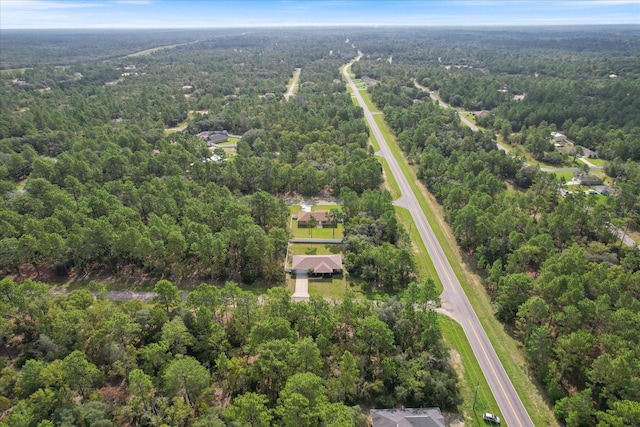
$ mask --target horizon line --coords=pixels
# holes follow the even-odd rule
[[[201,30],[224,29],[244,29],[305,28],[311,27],[316,28],[341,28],[348,27],[371,28],[433,28],[468,28],[507,27],[511,28],[518,27],[588,27],[619,27],[623,26],[640,28],[640,24],[634,23],[580,23],[558,24],[521,23],[517,24],[494,23],[488,24],[463,24],[459,25],[447,24],[363,24],[356,23],[344,24],[310,24],[289,24],[255,25],[250,24],[244,25],[237,25],[201,27],[168,27],[164,26],[152,27],[106,27],[102,26],[82,27],[49,27],[51,28],[30,27],[0,28],[0,31],[14,30],[36,30],[40,31],[59,30],[172,30]]]

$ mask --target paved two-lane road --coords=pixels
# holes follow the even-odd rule
[[[534,426],[532,422],[492,346],[439,243],[425,216],[407,179],[389,148],[371,112],[367,107],[358,90],[348,73],[351,63],[343,68],[343,74],[351,88],[354,95],[363,109],[365,117],[374,137],[380,146],[380,154],[384,156],[400,188],[402,196],[396,201],[397,205],[407,208],[412,216],[444,287],[441,297],[443,307],[462,327],[498,404],[505,424],[512,426]],[[362,53],[355,59],[359,60]]]

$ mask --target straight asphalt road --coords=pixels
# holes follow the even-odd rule
[[[343,74],[364,112],[364,115],[371,130],[380,147],[380,154],[384,156],[400,188],[402,196],[394,204],[408,209],[412,216],[443,285],[444,290],[441,296],[442,306],[462,327],[497,402],[504,424],[511,426],[534,426],[534,425],[512,384],[456,276],[422,210],[414,193],[411,188],[407,179],[389,148],[371,112],[368,108],[348,72],[351,63],[343,68]],[[493,412],[492,408],[483,408],[489,412]],[[361,52],[354,61],[360,60]]]

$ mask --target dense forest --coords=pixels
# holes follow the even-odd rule
[[[381,189],[383,170],[374,155],[361,109],[353,104],[338,69],[363,51],[352,71],[378,80],[369,90],[417,173],[442,206],[462,251],[483,276],[497,316],[521,343],[533,375],[543,386],[559,420],[570,426],[618,426],[640,424],[640,252],[621,243],[609,224],[640,230],[640,154],[638,28],[582,28],[566,30],[380,29],[90,33],[2,31],[0,90],[0,310],[0,422],[11,426],[132,425],[230,426],[303,425],[364,426],[369,407],[436,406],[455,413],[462,398],[432,311],[425,304],[436,299],[432,280],[417,277],[407,235],[395,217],[390,193]],[[348,295],[335,305],[313,296],[308,303],[293,303],[285,288],[284,261],[290,233],[286,198],[339,197],[344,215],[344,266],[364,288],[392,295],[374,303]],[[604,169],[614,183],[606,200],[579,193],[561,196],[561,180],[496,148],[496,137],[526,148],[537,160],[566,162],[547,139],[556,130],[609,161]],[[155,301],[110,302],[100,277],[153,281]],[[473,132],[460,123],[457,111],[439,108],[416,83],[437,91],[451,106],[488,113],[477,119],[486,131]],[[52,294],[48,280],[95,279],[67,294]],[[287,103],[282,96],[295,68],[302,68],[296,94]],[[208,145],[205,134],[217,132],[231,139],[227,144]]]
[[[79,40],[76,33],[15,33],[6,38],[11,47],[3,52],[3,63],[30,68],[2,72],[0,88],[0,269],[4,278],[0,283],[0,370],[0,424],[14,426],[133,425],[219,426],[270,425],[365,426],[368,407],[435,406],[455,412],[461,402],[457,381],[433,313],[425,302],[437,300],[432,281],[417,278],[408,238],[396,218],[390,193],[382,189],[382,168],[367,145],[368,129],[339,76],[339,67],[357,55],[343,35],[332,31],[266,31],[252,35],[222,31],[170,34],[139,32],[135,44],[129,33],[99,33]],[[287,198],[326,197],[343,199],[344,262],[351,279],[366,289],[397,295],[374,303],[357,299],[350,293],[336,305],[314,296],[308,303],[293,303],[285,285],[284,262],[290,236]],[[103,279],[154,282],[154,302],[108,300]],[[294,68],[303,68],[295,97],[286,103],[282,97]],[[65,294],[52,294],[50,283],[71,280],[77,289]],[[231,139],[226,145],[210,145],[202,135],[217,132]],[[136,56],[120,56],[160,45],[176,45]],[[57,45],[48,50],[47,37]]]
[[[570,426],[610,426],[637,425],[640,420],[640,337],[637,333],[640,320],[640,250],[623,245],[611,231],[610,222],[621,216],[629,226],[638,228],[640,170],[633,154],[640,127],[637,90],[640,86],[637,51],[631,48],[638,39],[637,31],[614,33],[545,34],[546,41],[534,49],[535,37],[527,42],[497,33],[490,39],[479,31],[473,42],[457,38],[430,40],[426,37],[394,44],[396,33],[387,36],[388,42],[355,41],[367,55],[353,67],[358,75],[374,76],[379,82],[369,89],[373,100],[381,109],[411,162],[416,164],[418,175],[441,204],[461,248],[476,267],[485,273],[486,288],[493,301],[495,314],[524,346],[532,374],[542,383],[560,421]],[[585,133],[600,134],[597,145],[592,147],[615,158],[606,171],[616,178],[617,188],[605,203],[582,193],[560,195],[561,182],[552,174],[547,174],[496,148],[495,132],[499,134],[506,119],[509,134],[526,126],[547,126],[551,123],[576,138]],[[492,108],[485,125],[494,130],[473,132],[460,124],[455,110],[445,110],[432,102],[414,102],[425,98],[412,79],[439,90],[443,100],[471,109]],[[525,100],[515,100],[498,91],[505,85],[527,93]],[[553,104],[561,114],[552,118],[545,111]],[[377,60],[393,53],[393,63]],[[467,67],[445,69],[445,64],[461,64]],[[619,73],[619,81],[608,76],[611,72]],[[581,96],[588,93],[591,101],[586,104]],[[509,50],[520,42],[519,51]],[[597,36],[600,44],[590,43]]]
[[[209,426],[367,426],[366,418],[359,405],[389,407],[396,405],[417,406],[427,403],[454,410],[459,402],[455,375],[448,363],[448,350],[442,345],[434,311],[424,310],[425,301],[434,299],[434,283],[412,284],[397,298],[378,303],[356,300],[349,293],[339,304],[332,305],[320,297],[312,297],[308,303],[292,303],[290,294],[282,287],[270,288],[260,305],[256,296],[230,281],[222,287],[203,283],[190,292],[185,303],[178,288],[167,280],[159,280],[154,289],[158,295],[154,304],[135,301],[116,303],[94,295],[88,290],[76,290],[66,295],[52,297],[46,284],[26,280],[20,283],[5,279],[0,281],[3,345],[11,353],[21,351],[19,372],[15,366],[4,366],[0,382],[0,407],[9,426],[91,426],[140,425]]]

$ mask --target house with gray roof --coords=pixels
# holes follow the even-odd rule
[[[372,418],[373,427],[446,427],[443,415],[441,414],[440,409],[436,407],[431,408],[416,408],[394,409],[373,409],[370,411]]]

